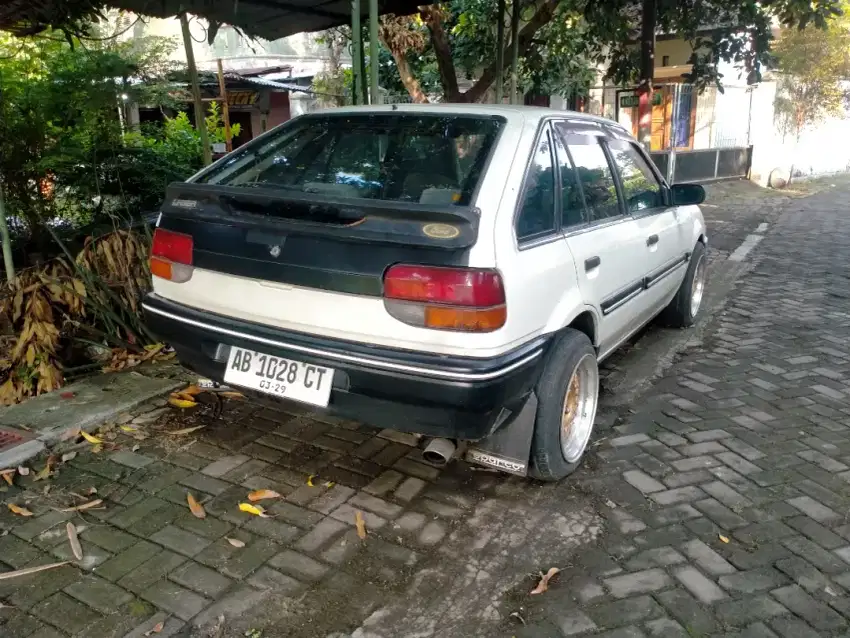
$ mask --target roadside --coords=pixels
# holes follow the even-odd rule
[[[575,573],[600,573],[594,590],[611,599],[610,574],[626,572],[610,539],[630,528],[637,532],[684,525],[675,515],[649,523],[645,497],[621,479],[622,471],[645,472],[659,484],[667,477],[650,473],[655,463],[672,463],[672,452],[690,458],[650,432],[659,418],[664,424],[683,418],[677,403],[618,405],[615,398],[640,394],[633,384],[662,372],[662,350],[671,365],[690,338],[730,328],[721,316],[709,331],[705,319],[695,332],[672,332],[651,328],[636,346],[606,363],[608,376],[618,371],[647,370],[637,381],[627,374],[616,395],[604,395],[597,427],[597,447],[576,479],[557,485],[542,485],[457,463],[441,471],[425,463],[414,437],[248,402],[216,401],[188,413],[170,409],[128,428],[107,427],[100,453],[77,453],[47,482],[18,476],[14,487],[5,486],[4,501],[30,508],[31,518],[0,511],[0,560],[11,570],[72,558],[66,525],[73,522],[85,559],[56,569],[0,582],[0,601],[15,608],[0,608],[0,633],[12,636],[123,636],[166,635],[237,637],[256,629],[262,637],[423,636],[568,635],[561,610],[575,609]],[[738,194],[750,184],[718,185],[732,194],[709,199],[729,222],[712,232],[712,242],[743,238],[762,222],[775,223],[778,211],[762,211],[753,196]],[[719,307],[747,260],[730,269],[728,260],[714,258],[708,303]],[[251,490],[272,489],[281,497],[258,502],[271,517],[265,518],[238,510]],[[528,598],[540,572],[553,566],[566,570],[544,596]],[[685,428],[700,429],[693,418],[713,423],[721,414],[689,414]],[[189,491],[204,506],[205,519],[194,516],[186,503]],[[695,479],[736,484],[730,474],[704,474]],[[723,446],[711,469],[736,461]],[[104,502],[83,511],[56,511],[99,499]],[[713,359],[735,355],[727,337]],[[358,510],[365,521],[366,539],[360,539],[356,525]],[[698,403],[687,388],[675,390],[680,398]],[[735,383],[723,380],[716,391],[730,393]],[[643,546],[633,536],[622,541],[635,547],[629,558]],[[669,374],[656,386],[671,394]],[[735,206],[746,211],[747,223],[737,221]],[[715,225],[711,207],[705,209],[712,230]],[[664,590],[674,582],[665,571]]]

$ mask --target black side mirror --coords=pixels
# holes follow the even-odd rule
[[[671,188],[671,192],[673,205],[697,205],[703,203],[706,196],[705,189],[700,184],[674,184]]]

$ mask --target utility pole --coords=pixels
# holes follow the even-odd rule
[[[652,89],[654,74],[654,61],[656,18],[657,5],[655,0],[642,0],[642,17],[640,69],[640,79],[638,88],[639,102],[639,140],[648,151],[651,146],[652,94]]]
[[[232,136],[229,115],[229,105],[227,99],[226,89],[222,61],[219,57],[217,61],[218,76],[220,95],[220,99],[222,106],[222,115],[225,132],[226,151],[229,153],[233,150],[232,143]]]
[[[496,53],[497,57],[497,67],[495,83],[495,98],[494,103],[501,104],[503,99],[504,91],[504,36],[505,28],[504,21],[506,9],[506,0],[498,0],[497,21],[497,49]]]
[[[200,89],[197,69],[194,56],[191,33],[190,32],[188,19],[186,13],[181,13],[179,17],[181,25],[184,46],[186,54],[190,81],[194,104],[195,120],[195,124],[200,136],[202,148],[204,165],[210,165],[212,160],[211,149],[206,128],[204,109]]]
[[[370,102],[373,106],[383,102],[379,87],[379,55],[378,16],[379,18],[378,0],[369,0],[369,24],[370,78]]]

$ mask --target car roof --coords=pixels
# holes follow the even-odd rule
[[[607,125],[626,132],[624,128],[617,122],[609,119],[580,112],[553,109],[548,107],[500,104],[462,103],[429,103],[425,104],[397,104],[352,106],[331,108],[313,112],[310,115],[338,115],[352,113],[431,113],[471,115],[501,116],[514,121],[528,121],[534,123],[546,117],[561,116],[574,120],[593,122]]]

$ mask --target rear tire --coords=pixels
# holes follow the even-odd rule
[[[546,481],[557,481],[574,472],[580,464],[592,432],[598,400],[599,377],[595,350],[590,340],[585,334],[573,329],[566,329],[552,346],[535,389],[538,405],[532,442],[529,474],[534,478]]]
[[[706,282],[706,270],[707,262],[705,245],[701,242],[697,242],[690,259],[685,277],[676,295],[661,315],[663,320],[669,326],[679,328],[685,328],[693,325],[703,304]]]

